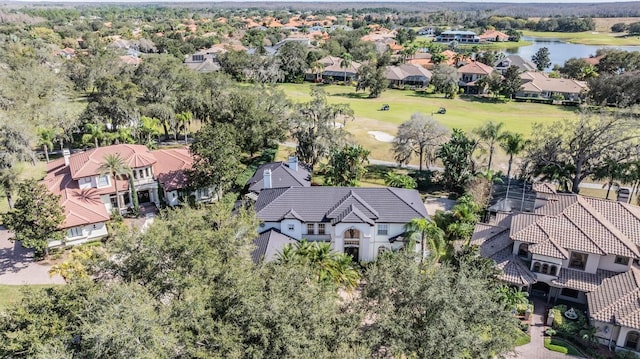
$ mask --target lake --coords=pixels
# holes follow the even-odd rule
[[[516,54],[529,61],[533,55],[542,47],[548,47],[550,54],[550,59],[552,63],[551,68],[556,64],[563,66],[566,61],[571,58],[585,58],[594,55],[598,49],[605,48],[612,48],[629,51],[640,51],[640,46],[608,46],[588,45],[567,43],[554,39],[547,39],[528,37],[522,37],[523,40],[532,42],[532,45],[503,50],[507,55],[512,54]]]

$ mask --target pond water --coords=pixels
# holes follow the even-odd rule
[[[612,48],[630,51],[640,51],[640,46],[608,46],[588,45],[567,43],[556,39],[547,39],[528,37],[522,37],[522,40],[533,42],[532,45],[507,49],[504,51],[507,55],[516,54],[529,61],[533,55],[542,47],[548,47],[550,54],[550,59],[552,63],[551,69],[555,63],[562,67],[566,61],[571,58],[585,58],[594,55],[598,49],[605,48]]]

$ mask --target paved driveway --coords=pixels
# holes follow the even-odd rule
[[[33,254],[31,250],[24,249],[19,242],[12,242],[9,240],[10,234],[4,227],[0,227],[0,284],[14,285],[29,284],[65,284],[64,279],[57,275],[51,278],[48,272],[52,265],[39,263],[33,260]]]

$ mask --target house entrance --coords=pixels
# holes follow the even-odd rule
[[[351,256],[353,261],[355,261],[357,262],[359,258],[359,247],[355,246],[350,246],[352,247],[345,247],[344,249],[344,253]]]
[[[352,228],[346,230],[343,234],[344,242],[344,253],[350,255],[353,261],[359,261],[359,246],[361,234],[359,230]]]
[[[150,193],[150,191],[149,190],[145,190],[143,191],[139,191],[137,192],[138,200],[139,204],[143,204],[151,202]]]
[[[531,286],[531,288],[530,292],[531,296],[535,296],[545,298],[549,295],[550,289],[551,288],[547,283],[541,282],[537,282]]]

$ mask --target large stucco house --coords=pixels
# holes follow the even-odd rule
[[[476,226],[471,242],[479,246],[481,255],[493,259],[501,272],[500,278],[510,285],[529,291],[533,295],[544,296],[549,303],[561,300],[586,304],[591,324],[596,327],[596,336],[604,343],[620,349],[631,350],[640,353],[640,270],[637,263],[640,258],[640,208],[631,204],[569,194],[556,193],[547,186],[539,186],[533,212],[496,213],[488,223],[481,223]]]
[[[61,196],[61,201],[66,217],[62,227],[67,233],[65,240],[61,242],[51,242],[49,246],[72,245],[99,239],[108,236],[106,222],[110,220],[112,211],[117,208],[116,192],[114,186],[114,180],[120,196],[121,211],[127,211],[132,205],[130,181],[127,177],[115,179],[109,174],[103,174],[100,168],[108,154],[118,154],[126,165],[131,168],[132,182],[141,206],[177,205],[190,195],[195,197],[195,201],[209,201],[215,199],[215,193],[211,188],[199,189],[193,192],[185,192],[187,185],[186,170],[191,168],[193,161],[188,149],[184,148],[149,151],[145,146],[122,144],[93,149],[72,154],[65,150],[63,158],[48,163],[47,173],[42,183],[53,193]]]
[[[427,218],[426,209],[418,192],[414,190],[394,188],[362,188],[313,186],[309,187],[298,186],[294,187],[263,188],[260,192],[255,205],[256,212],[261,223],[258,230],[259,235],[254,260],[262,256],[264,260],[270,260],[285,244],[303,240],[329,242],[333,250],[350,254],[356,261],[372,261],[381,252],[400,248],[405,244],[401,236],[405,231],[405,224],[415,218]]]

